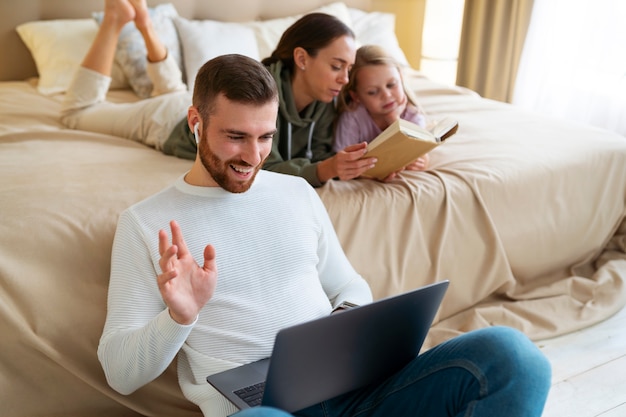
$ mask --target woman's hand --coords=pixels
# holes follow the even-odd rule
[[[366,171],[374,166],[376,162],[376,158],[363,158],[367,150],[367,142],[362,142],[357,144],[348,146],[342,150],[338,152],[332,157],[318,163],[317,170],[318,179],[323,183],[333,178],[338,178],[341,180],[348,180],[356,178],[360,176]]]
[[[157,280],[158,286],[163,299],[168,308],[171,317],[180,324],[190,324],[195,320],[203,306],[209,301],[215,290],[217,279],[217,269],[215,259],[215,251],[212,245],[206,245],[204,252],[204,263],[202,267],[198,265],[188,250],[179,226],[176,221],[170,221],[172,237],[171,245],[166,230],[159,230],[159,252],[161,256],[159,263],[162,273],[158,275]]]

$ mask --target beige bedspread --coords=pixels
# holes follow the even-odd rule
[[[419,173],[406,173],[389,185],[365,180],[329,183],[318,190],[329,211],[345,251],[360,273],[370,282],[377,299],[442,279],[452,281],[428,345],[469,329],[496,324],[515,326],[537,340],[592,325],[616,312],[626,301],[623,283],[626,276],[626,138],[595,129],[570,125],[480,98],[465,90],[440,87],[413,74],[408,79],[431,117],[453,116],[461,122],[457,135],[431,153],[431,170]],[[181,396],[172,366],[160,379],[127,397],[114,393],[107,385],[96,357],[96,348],[105,317],[110,250],[117,217],[124,208],[164,187],[188,169],[191,162],[166,156],[147,147],[118,138],[63,129],[57,120],[58,101],[41,96],[27,82],[0,82],[0,335],[0,416],[133,416],[137,414],[171,416],[200,415],[198,410]]]
[[[332,182],[320,190],[348,256],[357,268],[368,280],[379,297],[442,279],[450,279],[451,284],[429,343],[435,343],[467,330],[498,324],[519,328],[536,340],[572,331],[593,324],[615,313],[626,301],[622,283],[626,277],[626,138],[601,131],[523,112],[510,105],[483,99],[465,90],[439,87],[413,74],[408,79],[429,114],[435,118],[447,115],[460,120],[459,132],[431,153],[431,170],[419,173],[404,173],[402,178],[386,185],[368,181]]]

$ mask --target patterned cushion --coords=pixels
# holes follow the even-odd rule
[[[150,97],[152,90],[152,84],[146,73],[147,51],[140,33],[136,28],[133,22],[129,22],[123,29],[120,35],[115,58],[116,63],[121,67],[130,85],[137,95],[142,98]],[[182,71],[181,47],[173,20],[178,14],[175,8],[170,2],[149,9],[154,28],[162,41],[178,64]],[[92,14],[97,22],[101,23],[103,16],[102,12]]]

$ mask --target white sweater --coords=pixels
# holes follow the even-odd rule
[[[334,306],[345,300],[360,304],[371,302],[371,293],[367,284],[351,266],[344,254],[327,213],[315,190],[299,177],[260,171],[252,187],[246,193],[234,194],[217,187],[196,187],[185,183],[183,177],[161,192],[131,207],[120,216],[113,247],[107,319],[97,352],[110,385],[121,393],[128,394],[158,377],[168,366],[180,351],[178,371],[181,388],[187,398],[200,406],[206,416],[225,416],[237,410],[206,382],[206,375],[270,356],[275,335],[279,329],[329,314]],[[215,246],[218,274],[217,287],[213,297],[204,307],[195,323],[188,326],[179,325],[171,319],[157,287],[156,278],[159,272],[158,229],[169,230],[170,219],[178,221],[188,248],[199,265],[203,265],[203,250],[208,243]]]

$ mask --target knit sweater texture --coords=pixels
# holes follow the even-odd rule
[[[158,377],[178,355],[179,382],[185,396],[200,407],[206,416],[225,416],[237,410],[205,381],[207,375],[270,356],[275,336],[279,329],[330,314],[334,306],[344,301],[363,304],[371,301],[371,292],[363,278],[354,270],[343,252],[328,215],[316,192],[301,178],[261,170],[248,192],[234,194],[217,187],[198,187],[187,184],[182,176],[172,186],[124,211],[120,217],[113,246],[107,318],[97,353],[111,387],[127,395]],[[192,325],[181,325],[172,320],[159,292],[156,277],[159,273],[158,229],[168,230],[171,219],[178,222],[189,250],[199,265],[203,265],[203,250],[208,243],[215,246],[218,277],[215,293]]]

